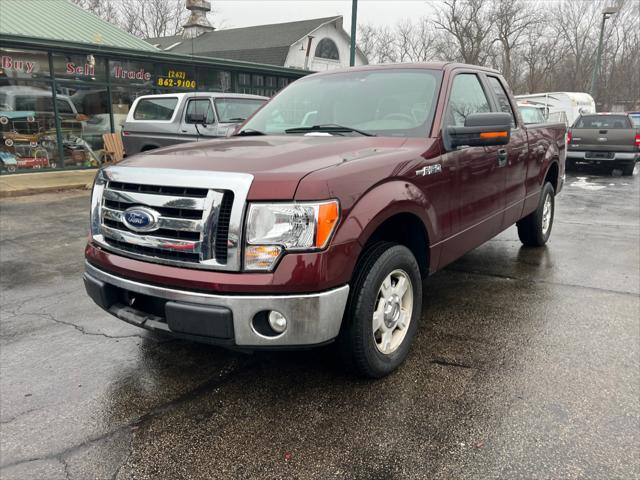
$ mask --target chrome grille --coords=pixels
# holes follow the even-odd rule
[[[102,172],[102,184],[96,184],[92,201],[92,227],[93,239],[107,249],[124,255],[155,262],[194,267],[225,270],[238,270],[240,266],[240,244],[242,220],[247,193],[252,179],[251,175],[210,172],[187,172],[162,169],[141,169],[130,167],[109,167]],[[124,221],[125,211],[131,207],[143,207],[157,213],[152,230],[143,232]]]

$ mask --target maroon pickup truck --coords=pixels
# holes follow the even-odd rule
[[[170,147],[141,154],[99,171],[92,193],[90,238],[86,249],[85,290],[100,307],[126,322],[179,337],[244,350],[311,347],[336,341],[345,361],[360,374],[378,378],[396,369],[406,357],[421,318],[423,279],[514,224],[524,245],[538,248],[547,242],[553,224],[554,198],[563,186],[565,158],[565,130],[563,125],[524,126],[506,83],[497,71],[472,66],[450,63],[374,66],[317,74],[300,79],[271,100],[228,139]]]

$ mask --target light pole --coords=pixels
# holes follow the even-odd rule
[[[600,33],[596,56],[596,61],[593,72],[592,77],[590,91],[591,96],[595,99],[597,94],[598,80],[600,68],[604,34],[605,24],[606,20],[617,13],[620,8],[613,6],[604,9],[602,13],[602,20]]]
[[[352,5],[351,28],[351,35],[350,58],[350,66],[355,66],[356,44],[356,40],[357,18],[357,0],[352,0]]]

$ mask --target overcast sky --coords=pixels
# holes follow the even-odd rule
[[[344,28],[349,32],[351,19],[351,0],[212,0],[214,24],[226,28],[230,28],[283,22],[338,15],[342,15],[344,19]],[[358,23],[393,24],[405,18],[417,18],[425,15],[431,10],[426,0],[358,0]]]

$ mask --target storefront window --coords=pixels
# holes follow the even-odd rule
[[[93,87],[73,82],[59,82],[57,92],[57,98],[58,104],[64,105],[66,110],[71,108],[72,112],[63,113],[59,108],[61,133],[63,138],[64,166],[83,167],[98,166],[104,158],[104,147],[103,134],[111,132],[109,109],[108,93],[106,87]]]
[[[252,93],[251,90],[251,75],[247,73],[239,73],[238,76],[238,93]]]
[[[197,72],[198,85],[198,89],[202,91],[225,92],[231,91],[232,88],[231,83],[231,76],[230,72],[210,69],[199,68]]]
[[[100,165],[106,157],[103,135],[111,132],[120,133],[135,99],[143,95],[177,92],[202,91],[252,93],[262,95],[273,95],[293,79],[251,71],[247,65],[242,72],[235,70],[220,70],[213,61],[211,67],[191,65],[187,62],[175,64],[158,62],[159,58],[142,61],[122,57],[108,58],[99,52],[74,53],[34,51],[0,48],[0,173],[26,172],[38,169],[92,167]],[[247,115],[225,106],[224,115],[234,119]]]
[[[288,85],[289,85],[289,79],[287,78],[281,77],[279,78],[278,79],[278,88],[282,90],[282,89]]]
[[[75,80],[85,82],[106,82],[106,70],[107,64],[104,58],[97,57],[92,54],[84,55],[78,55],[52,54],[54,76],[58,79],[62,79]]]
[[[57,160],[57,148],[56,131],[51,86],[42,82],[32,82],[28,85],[0,86],[0,130],[2,134],[0,149],[0,168],[3,172],[28,171],[33,169],[54,168],[60,166]],[[68,105],[64,105],[69,111],[73,109]],[[63,107],[59,99],[58,106]]]

